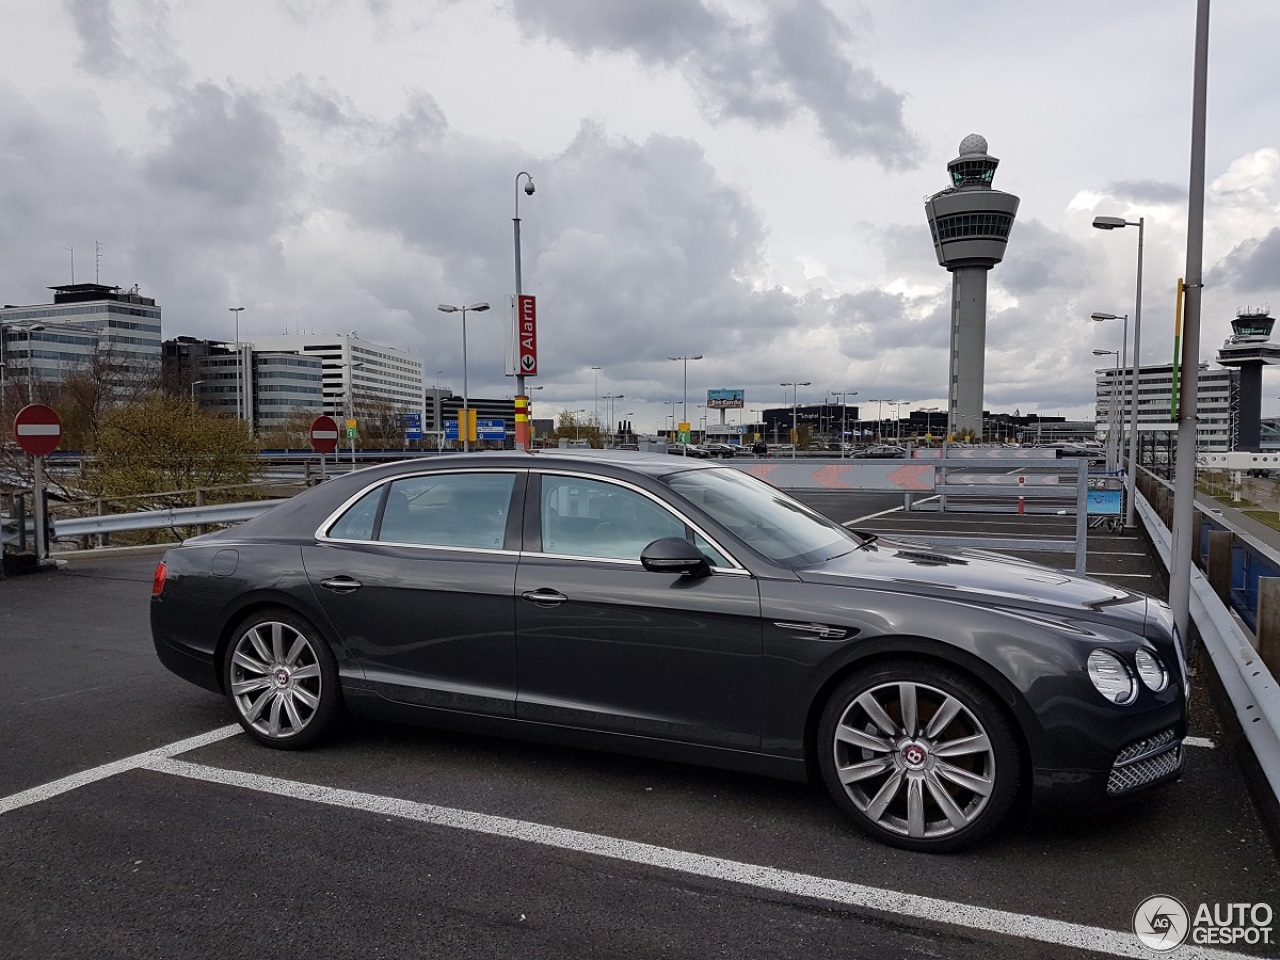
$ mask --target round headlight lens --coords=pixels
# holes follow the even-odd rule
[[[1168,685],[1168,674],[1160,661],[1146,650],[1138,649],[1135,654],[1138,676],[1149,689],[1156,693],[1162,692]]]
[[[1118,705],[1126,705],[1133,702],[1137,693],[1137,684],[1132,671],[1124,661],[1109,651],[1099,649],[1092,652],[1088,659],[1088,674],[1095,688],[1109,701]]]

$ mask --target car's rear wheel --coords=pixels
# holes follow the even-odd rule
[[[947,852],[965,847],[985,837],[1005,819],[1017,795],[1021,776],[1019,751],[1008,719],[990,693],[969,675],[949,666],[925,660],[894,660],[852,674],[835,690],[824,710],[818,732],[819,761],[825,783],[837,802],[865,832],[891,845],[916,851]]]
[[[227,648],[224,664],[224,685],[242,728],[261,743],[284,750],[309,747],[331,730],[340,712],[341,700],[336,663],[331,652],[312,624],[284,609],[258,611],[238,626]]]

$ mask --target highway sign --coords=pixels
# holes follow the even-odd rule
[[[334,452],[338,444],[338,425],[332,417],[325,415],[315,417],[311,425],[310,432],[310,441],[314,450],[322,455]]]
[[[30,404],[20,410],[14,419],[14,432],[16,441],[21,448],[31,456],[42,457],[54,451],[60,443],[62,432],[60,419],[53,409],[43,404]]]

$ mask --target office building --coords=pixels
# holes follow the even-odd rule
[[[74,372],[88,372],[94,367],[119,393],[159,375],[161,356],[161,309],[152,298],[140,296],[137,287],[127,290],[94,282],[51,287],[53,303],[20,306],[6,304],[0,311],[0,357],[6,382],[25,382],[28,394],[39,400],[41,383],[59,384]]]

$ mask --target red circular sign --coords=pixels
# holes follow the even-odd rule
[[[14,419],[14,431],[16,442],[28,454],[39,457],[49,454],[59,446],[62,433],[61,421],[56,412],[45,404],[30,404],[20,410]]]
[[[337,423],[332,417],[325,415],[320,415],[313,420],[310,430],[310,439],[313,449],[322,454],[334,453],[338,445],[339,436]]]

